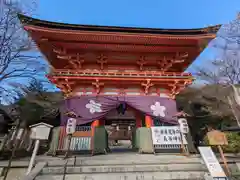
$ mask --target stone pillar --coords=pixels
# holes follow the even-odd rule
[[[145,118],[145,123],[147,128],[148,128],[152,127],[153,121],[151,117],[151,116],[146,115]]]

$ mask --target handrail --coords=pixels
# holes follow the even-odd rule
[[[64,70],[57,69],[59,70],[55,70],[51,75],[55,75],[56,76],[66,74],[70,75],[89,76],[87,75],[94,76],[132,76],[139,76],[150,77],[165,76],[169,77],[173,76],[177,76],[192,77],[191,73],[179,72],[168,72],[150,71],[143,71],[145,72],[140,71],[136,71],[120,72],[105,71],[93,70],[75,70],[77,71],[69,70]]]

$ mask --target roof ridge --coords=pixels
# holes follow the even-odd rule
[[[87,25],[73,24],[66,23],[52,22],[31,17],[22,14],[18,14],[18,16],[21,22],[26,25],[32,25],[56,29],[65,29],[80,30],[87,31],[85,30],[96,31],[102,31],[123,32],[143,33],[164,34],[170,34],[174,33],[179,34],[190,34],[188,33],[197,34],[201,34],[216,33],[220,27],[222,25],[218,25],[201,28],[185,29],[176,29],[156,28],[129,27],[111,26]]]

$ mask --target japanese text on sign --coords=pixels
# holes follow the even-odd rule
[[[183,141],[183,144],[187,144],[187,142],[185,136],[181,136],[180,130],[178,126],[161,126],[157,127],[151,127],[152,133],[153,144],[158,145],[162,144],[169,145],[180,145]]]
[[[216,157],[211,148],[212,147],[198,147],[200,153],[210,173],[213,178],[226,178],[226,176],[223,170]]]

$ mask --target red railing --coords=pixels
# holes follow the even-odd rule
[[[50,75],[59,76],[63,75],[76,76],[106,76],[115,77],[113,76],[120,77],[142,77],[176,77],[180,76],[187,77],[192,77],[191,73],[168,72],[150,71],[141,71],[117,72],[108,71],[90,70],[75,70],[77,71],[69,70],[56,70]]]

